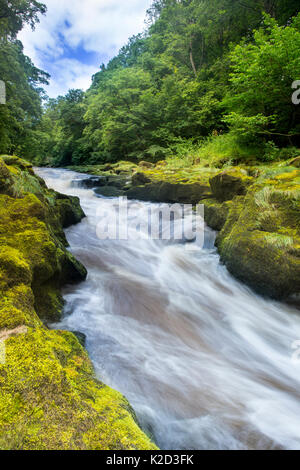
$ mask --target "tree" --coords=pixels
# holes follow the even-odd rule
[[[39,21],[38,16],[39,13],[44,14],[46,13],[46,6],[43,4],[35,0],[0,0],[0,38],[8,37],[12,38],[16,38],[17,34],[27,22],[33,29],[35,24],[35,23]]]
[[[39,146],[39,139],[36,134],[38,125],[42,114],[42,102],[43,92],[41,85],[47,84],[49,75],[36,67],[29,58],[24,55],[22,43],[15,39],[17,34],[27,22],[33,27],[38,20],[38,14],[46,11],[45,5],[33,0],[9,0],[0,0],[0,79],[5,82],[6,90],[6,104],[0,105],[0,153],[18,153],[26,158],[33,158]]]
[[[279,26],[275,20],[269,16],[265,17],[264,27],[254,32],[254,42],[244,41],[233,49],[230,55],[232,66],[232,72],[230,77],[231,85],[224,104],[229,112],[225,119],[233,131],[250,139],[255,139],[259,136],[282,143],[294,143],[299,142],[300,134],[300,110],[292,103],[291,96],[292,92],[291,87],[295,79],[300,76],[299,52],[300,48],[300,15],[298,15],[289,27]]]

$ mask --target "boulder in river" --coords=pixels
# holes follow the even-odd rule
[[[186,184],[175,184],[167,182],[159,182],[157,183],[151,183],[129,189],[126,194],[129,199],[137,199],[145,201],[172,203],[198,204],[202,199],[212,196],[208,185],[198,183]]]
[[[137,172],[132,177],[132,185],[134,186],[138,186],[143,185],[149,183],[151,183],[151,179],[144,174],[145,173]]]
[[[119,189],[114,186],[102,186],[104,187],[96,188],[94,191],[97,196],[110,197],[120,197],[124,195],[125,193],[123,190]]]
[[[93,189],[93,188],[105,185],[107,180],[106,177],[99,177],[94,176],[82,179],[77,179],[72,182],[72,186],[87,189]]]

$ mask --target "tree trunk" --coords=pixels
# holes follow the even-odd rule
[[[266,13],[267,13],[273,17],[275,17],[276,11],[275,0],[265,0],[264,3],[264,9]]]
[[[190,43],[190,60],[191,64],[195,77],[197,77],[197,70],[194,62],[192,48],[192,40]]]

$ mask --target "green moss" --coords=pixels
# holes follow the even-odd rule
[[[141,431],[135,421],[134,417],[128,410],[128,403],[119,393],[112,390],[95,379],[92,367],[87,355],[75,337],[71,333],[56,331],[48,331],[43,328],[37,328],[6,340],[6,363],[0,366],[0,449],[89,449],[94,450],[141,449],[152,449],[156,448]]]
[[[47,189],[42,180],[34,176],[30,165],[14,157],[5,157],[6,164],[0,160],[0,339],[5,341],[6,362],[0,365],[0,449],[35,449],[39,450],[64,449],[114,449],[152,449],[156,448],[139,428],[128,403],[123,396],[96,380],[91,364],[86,353],[75,336],[68,332],[50,331],[43,326],[41,319],[58,320],[63,304],[60,288],[63,284],[83,280],[86,275],[86,270],[65,247],[66,243],[62,228],[81,219],[83,215],[77,198],[68,198]]]
[[[205,207],[204,214],[205,222],[214,230],[220,231],[224,226],[226,222],[230,209],[232,205],[232,201],[228,201],[221,203],[213,199],[204,199],[204,209]]]
[[[293,194],[285,194],[272,188],[266,187],[257,192],[255,190],[249,191],[246,197],[234,199],[225,224],[217,239],[217,244],[222,258],[230,272],[262,294],[277,298],[284,298],[294,294],[298,294],[300,290],[300,275],[299,244],[300,238],[298,221],[299,215],[299,206],[294,208],[294,199]]]
[[[0,284],[2,290],[21,284],[30,285],[32,278],[32,274],[29,265],[23,257],[21,252],[7,245],[3,245],[5,246],[0,246]]]
[[[246,171],[238,168],[226,170],[218,174],[210,179],[210,184],[214,197],[221,202],[231,200],[238,195],[243,195],[247,193],[247,188],[253,180],[248,176]]]
[[[83,214],[80,208],[77,198],[69,200],[56,193],[50,192],[41,185],[39,179],[29,187],[37,194],[24,192],[18,193],[14,192],[14,197],[4,194],[0,195],[0,265],[1,271],[0,282],[9,285],[18,281],[27,284],[31,284],[33,291],[38,296],[37,309],[39,314],[48,319],[56,319],[62,308],[62,300],[59,287],[66,282],[75,282],[85,279],[86,271],[65,248],[66,242],[62,229],[62,224],[67,225],[72,222],[79,221]],[[52,206],[48,201],[49,196],[52,200]],[[21,181],[28,179],[23,175]],[[30,182],[34,176],[29,175]],[[57,203],[59,201],[63,202],[63,206]],[[21,172],[26,174],[26,169]]]

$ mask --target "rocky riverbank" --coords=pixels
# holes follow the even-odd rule
[[[128,162],[120,162],[114,165],[109,165],[72,168],[78,170],[95,175],[93,183],[98,194],[106,196],[118,196],[125,195],[130,199],[149,200],[155,202],[205,204],[205,219],[208,225],[219,232],[216,242],[221,258],[231,273],[259,293],[277,299],[284,299],[300,294],[300,157],[287,162],[282,162],[266,165],[230,167],[223,169],[204,167],[198,164],[188,168],[183,167],[173,168],[163,161],[155,165],[148,162],[141,162],[138,166]]]
[[[43,180],[35,175],[31,165],[17,157],[1,156],[0,161],[0,287],[1,291],[0,310],[0,449],[90,449],[95,450],[114,449],[156,449],[150,440],[139,428],[133,411],[125,398],[96,379],[91,363],[86,352],[75,335],[68,332],[51,330],[45,325],[60,318],[63,306],[61,287],[66,284],[83,281],[87,274],[85,269],[68,250],[63,228],[78,222],[84,217],[78,199],[65,196],[47,188]]]

